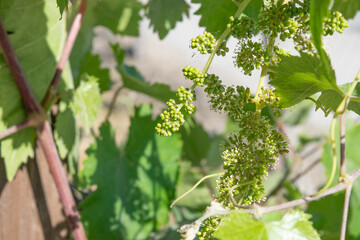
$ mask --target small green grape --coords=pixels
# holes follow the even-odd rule
[[[246,16],[242,16],[238,19],[235,19],[232,15],[229,19],[229,23],[227,24],[227,28],[229,28],[231,32],[230,32],[232,36],[238,39],[246,38],[250,38],[254,35],[256,27],[255,25],[255,21],[252,19]]]
[[[198,68],[192,67],[188,65],[182,70],[184,75],[186,79],[192,80],[195,84],[202,87],[203,85],[204,87],[204,82],[207,75],[200,72]]]
[[[337,12],[332,12],[330,17],[325,17],[324,20],[323,35],[325,36],[329,35],[333,35],[335,31],[341,33],[343,33],[344,29],[348,27],[349,26],[346,19],[343,16],[340,12],[336,11]]]

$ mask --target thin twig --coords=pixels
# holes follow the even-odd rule
[[[345,113],[340,116],[339,132],[340,130],[340,177],[345,177],[346,175],[346,166],[345,147],[345,140],[346,142],[345,135]]]
[[[340,240],[345,240],[346,230],[347,220],[348,216],[349,204],[352,187],[352,182],[349,182],[346,188],[344,204],[342,220],[341,229]]]
[[[105,118],[105,121],[109,121],[111,115],[115,107],[116,101],[121,91],[124,87],[125,86],[120,86],[115,92],[113,96],[110,104],[109,109]]]
[[[4,131],[0,133],[0,140],[1,140],[23,129],[30,127],[34,127],[37,125],[34,122],[29,119],[26,119],[26,120],[16,125],[14,125],[10,127]]]
[[[26,111],[28,114],[32,113],[36,113],[42,116],[43,112],[42,108],[37,101],[30,86],[26,80],[25,75],[21,67],[14,50],[13,49],[1,20],[0,21],[0,44],[3,51],[3,54],[16,84],[25,106]]]
[[[56,68],[56,70],[51,83],[48,89],[43,105],[46,110],[50,107],[52,100],[56,94],[58,86],[60,82],[60,80],[61,74],[70,55],[74,44],[80,29],[81,25],[86,9],[87,4],[87,0],[81,0],[81,3],[78,11],[76,16],[75,17],[71,27],[61,56]]]
[[[199,180],[193,187],[179,197],[175,200],[174,201],[170,206],[171,209],[176,203],[177,202],[184,197],[190,193],[195,189],[196,189],[197,186],[205,180],[209,178],[210,178],[223,175],[225,173],[215,173],[217,174],[212,174],[204,177]]]
[[[273,206],[260,208],[261,215],[262,214],[269,213],[275,211],[277,211],[285,209],[290,208],[310,202],[318,200],[322,198],[333,194],[343,190],[347,187],[346,183],[341,182],[334,186],[317,195],[304,197],[300,199],[295,200],[281,204]],[[348,180],[349,181],[353,181],[359,177],[360,175],[360,168],[357,169],[347,176]],[[252,213],[251,209],[247,210],[243,210]]]

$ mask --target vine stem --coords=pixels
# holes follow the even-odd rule
[[[74,44],[80,29],[83,18],[86,10],[87,4],[87,0],[81,0],[81,3],[78,11],[75,17],[71,27],[67,38],[65,44],[63,51],[58,63],[51,83],[49,87],[44,101],[43,102],[44,109],[46,110],[50,107],[52,100],[56,94],[58,86],[60,82],[61,76],[61,74],[70,55]]]
[[[333,181],[335,175],[337,162],[336,150],[335,131],[336,124],[337,118],[340,115],[344,114],[345,111],[350,101],[350,99],[351,95],[360,79],[360,70],[359,70],[354,80],[343,99],[337,108],[333,117],[330,127],[330,139],[332,150],[332,168],[330,176],[325,185],[320,191],[313,196],[315,196],[323,192],[327,189],[329,188]],[[343,176],[342,177],[346,176],[346,172],[345,172]],[[345,153],[343,153],[344,155],[344,159],[345,157]],[[345,147],[343,150],[345,151]]]
[[[266,75],[267,75],[269,71],[268,67],[264,66],[262,66],[262,68],[259,81],[255,95],[254,100],[254,101],[256,104],[256,108],[259,112],[261,110],[261,106],[258,104],[257,103],[259,99],[261,94],[261,90],[263,87],[265,81]],[[270,38],[269,43],[267,47],[267,52],[270,54],[268,55],[272,55],[272,53],[274,46],[275,42],[275,38]]]
[[[170,206],[171,209],[176,203],[177,202],[183,198],[194,190],[195,190],[197,186],[205,180],[209,178],[220,176],[224,174],[225,173],[215,173],[217,174],[212,174],[205,176],[198,181],[193,187],[176,199]]]
[[[345,240],[346,230],[347,220],[348,216],[349,204],[352,187],[352,181],[349,182],[346,188],[344,204],[343,212],[342,221],[341,227],[340,240]]]
[[[62,203],[65,215],[72,232],[72,234],[75,240],[83,240],[87,239],[83,225],[81,222],[79,214],[77,210],[75,202],[73,197],[60,159],[57,150],[51,130],[49,123],[45,121],[37,132],[38,142],[40,146],[43,150],[49,166],[51,173],[53,177],[59,193],[60,199]]]
[[[43,109],[37,100],[27,80],[9,40],[5,29],[0,19],[0,43],[5,59],[6,60],[23,101],[28,116],[41,120],[41,124],[38,125],[37,130],[38,141],[45,155],[59,194],[64,210],[66,218],[72,231],[72,234],[75,240],[83,240],[87,239],[83,226],[80,220],[80,216],[78,212],[67,181],[57,150],[52,134],[51,129],[46,117]]]
[[[339,130],[340,132],[340,177],[345,177],[346,175],[346,166],[345,147],[346,140],[345,135],[345,113],[340,116]]]

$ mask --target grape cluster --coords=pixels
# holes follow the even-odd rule
[[[248,205],[259,202],[263,200],[264,188],[262,181],[267,175],[268,169],[272,167],[278,157],[287,152],[287,142],[281,133],[273,129],[269,121],[266,117],[261,116],[259,112],[243,111],[236,120],[240,128],[239,132],[229,137],[228,142],[225,146],[225,150],[221,153],[224,160],[224,166],[225,174],[220,177],[217,182],[217,188],[219,193],[217,200],[226,207],[231,208],[235,208],[239,205]]]
[[[191,102],[197,99],[196,98],[195,91],[187,88],[185,89],[182,85],[177,89],[176,96],[180,102],[178,105],[174,99],[170,99],[167,103],[168,108],[160,114],[161,122],[157,123],[155,127],[157,134],[164,136],[171,136],[173,131],[174,132],[178,131],[181,125],[185,122],[183,113],[181,113],[181,108],[184,107],[184,110],[189,114],[193,114],[195,111],[195,106]]]
[[[221,219],[218,217],[214,216],[205,220],[202,224],[199,231],[197,233],[197,238],[200,240],[206,240],[213,239],[212,234],[217,230],[218,224],[219,226]]]
[[[193,38],[191,39],[191,43],[190,45],[192,49],[196,49],[202,54],[204,54],[211,53],[215,48],[216,39],[215,38],[211,33],[204,31],[203,34],[205,35],[200,35],[195,38]]]
[[[186,89],[182,86],[177,89],[177,96],[179,100],[183,105],[185,107],[185,111],[189,114],[190,114],[194,113],[195,109],[195,107],[191,102],[197,99],[196,98],[195,91],[193,90],[189,90],[187,87]]]
[[[337,12],[332,12],[330,17],[325,17],[324,20],[323,35],[325,36],[329,35],[333,35],[335,31],[342,33],[346,27],[347,28],[349,26],[346,19],[343,16],[340,12],[336,11]]]
[[[204,74],[200,72],[198,68],[192,67],[188,65],[181,71],[183,71],[183,75],[184,75],[186,79],[192,80],[196,85],[201,87],[204,86],[205,79],[207,76],[207,74]]]
[[[207,54],[213,52],[215,49],[216,44],[216,40],[214,36],[210,33],[204,30],[203,34],[191,39],[191,43],[190,45],[192,49],[196,49],[202,54]],[[217,55],[225,56],[226,54],[229,50],[226,46],[226,41],[223,41],[220,45],[216,52]]]
[[[244,73],[245,74],[250,76],[251,75],[253,70],[258,69],[263,65],[268,66],[270,63],[271,57],[267,50],[263,48],[263,44],[261,43],[253,41],[249,39],[244,41],[240,41],[236,50],[235,49],[234,63],[238,68],[242,68]]]
[[[236,88],[232,87],[228,87],[224,86],[218,76],[210,73],[206,79],[206,87],[204,90],[207,94],[210,99],[211,107],[213,110],[221,112],[221,111],[225,111],[231,116],[237,114],[239,109],[241,109],[245,104],[250,102],[251,96],[251,92],[249,88],[245,88],[242,86],[237,86]]]
[[[267,89],[262,88],[260,93],[258,93],[257,100],[258,98],[257,102],[255,99],[254,101],[259,107],[261,109],[266,106],[269,104],[274,111],[275,112],[273,112],[275,116],[281,116],[280,97],[276,95],[273,88],[265,88]]]
[[[184,116],[180,111],[179,106],[174,99],[170,99],[167,103],[168,109],[164,111],[160,114],[161,122],[156,125],[155,129],[157,133],[158,134],[162,136],[171,136],[173,131],[174,132],[175,132],[179,130],[180,126],[184,124],[185,120],[184,121]]]
[[[246,38],[250,38],[254,35],[256,27],[255,22],[254,20],[246,16],[243,16],[238,19],[236,19],[232,16],[231,16],[227,25],[227,28],[230,29],[231,33],[231,35],[235,38],[239,39]]]

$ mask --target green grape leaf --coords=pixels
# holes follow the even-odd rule
[[[59,103],[58,108],[59,106],[59,112],[57,115],[55,125],[54,133],[54,137],[58,150],[59,155],[61,159],[67,159],[69,173],[74,176],[77,174],[78,156],[78,147],[80,136],[80,132],[77,126],[76,119],[73,112],[69,106],[70,105],[70,101],[69,97],[64,97]]]
[[[210,146],[211,142],[207,133],[200,124],[197,123],[194,118],[186,120],[184,126],[180,131],[183,142],[184,142],[183,157],[188,160],[195,165],[199,165],[201,160],[204,160],[207,156]]]
[[[281,58],[281,61],[278,66],[272,67],[272,70],[276,73],[270,83],[277,88],[275,90],[279,95],[281,100],[280,101],[281,106],[285,108],[292,106],[300,102],[306,98],[318,92],[329,89],[333,89],[339,91],[334,75],[335,74],[328,75],[324,66],[318,57],[302,53],[301,56],[285,56]]]
[[[144,80],[144,79],[135,67],[130,66],[123,64],[124,54],[125,56],[124,50],[118,45],[113,45],[113,51],[118,64],[117,69],[120,74],[122,78],[123,84],[124,87],[150,96],[163,102],[176,97],[176,93],[172,91],[169,86],[165,84],[157,83],[152,84]]]
[[[342,92],[331,90],[329,90],[323,91],[319,98],[317,100],[324,108],[327,111],[336,111],[337,108],[345,96],[346,91],[347,92],[351,85],[351,83],[347,83],[339,86]],[[356,99],[354,98],[352,99],[351,99],[348,105],[347,109],[353,111],[358,114],[360,115],[360,99]],[[360,84],[357,84],[351,96],[352,97],[360,98]]]
[[[250,239],[255,240],[267,240],[269,239],[267,235],[266,227],[264,222],[253,219],[248,213],[236,212],[231,212],[229,217],[224,217],[214,235],[221,240],[246,240]]]
[[[334,0],[333,6],[332,9],[333,11],[337,11],[341,12],[346,19],[350,19],[354,18],[356,14],[360,9],[360,1],[356,0]]]
[[[150,20],[150,26],[153,26],[154,32],[158,33],[160,39],[163,39],[168,33],[171,29],[175,28],[175,26],[178,21],[182,21],[182,15],[185,14],[189,17],[189,5],[183,0],[150,0],[148,3],[148,7],[146,15]]]
[[[311,109],[312,111],[313,103],[309,101],[304,101],[295,106],[295,108],[290,110],[291,111],[287,111],[284,116],[283,119],[284,124],[291,126],[296,126],[301,124],[305,122],[310,114]]]
[[[88,2],[86,14],[84,16],[79,34],[75,42],[70,58],[74,79],[79,80],[81,64],[85,57],[90,51],[92,46],[92,42],[94,35],[93,29],[99,25],[109,28],[115,34],[119,34],[131,36],[139,36],[139,23],[141,20],[140,12],[143,6],[138,0],[119,0],[115,1],[109,0],[93,0]],[[72,19],[77,12],[77,8],[72,8]],[[75,84],[78,85],[79,81]]]
[[[59,8],[60,14],[62,16],[65,9],[67,9],[68,5],[68,0],[56,0],[58,8]]]
[[[80,84],[80,85],[76,90],[74,94],[73,100],[70,104],[70,107],[76,116],[77,114],[81,123],[84,127],[86,132],[89,133],[91,127],[94,123],[97,117],[97,113],[99,112],[102,102],[102,98],[100,92],[99,86],[98,85],[97,78],[92,76],[87,75],[83,75],[83,79]]]
[[[37,100],[41,102],[45,95],[49,84],[55,71],[57,59],[61,54],[62,47],[66,37],[65,24],[63,20],[59,20],[59,15],[55,1],[35,0],[21,1],[23,0],[15,0],[11,1],[2,1],[0,5],[0,17],[6,30],[12,34],[8,35],[21,66]],[[18,124],[25,120],[26,116],[24,106],[20,95],[9,69],[2,52],[0,54],[0,133],[12,125]],[[24,130],[8,138],[1,141],[1,157],[4,158],[7,178],[10,182],[14,177],[19,166],[27,161],[28,157],[32,157],[35,134],[33,130]]]
[[[311,216],[301,211],[290,211],[279,221],[268,221],[272,219],[270,217],[266,222],[253,219],[249,214],[240,212],[231,212],[229,217],[225,217],[220,224],[217,231],[215,232],[215,236],[221,240],[246,240],[250,239],[257,240],[316,240],[321,239],[309,220]]]
[[[123,150],[116,145],[114,131],[109,123],[104,123],[100,128],[100,137],[95,139],[95,143],[87,150],[88,157],[84,162],[84,168],[80,174],[83,186],[97,185],[97,189],[86,198],[80,205],[82,219],[86,228],[89,239],[148,239],[150,233],[156,230],[168,221],[169,206],[175,195],[175,186],[178,175],[178,161],[181,155],[182,143],[178,135],[168,138],[162,138],[154,132],[155,123],[152,119],[152,111],[150,105],[143,105],[135,109],[135,114],[131,119],[131,123],[128,141]]]
[[[320,240],[320,237],[316,230],[312,227],[312,222],[308,220],[311,218],[311,215],[303,212],[299,210],[294,210],[296,211],[291,211],[286,214],[280,221],[275,221],[266,223],[267,231],[269,240]]]
[[[214,0],[192,0],[191,3],[197,3],[201,4],[200,8],[195,12],[196,15],[200,15],[201,17],[199,25],[205,27],[207,31],[213,33],[217,38],[226,28],[226,26],[229,22],[229,17],[234,15],[237,11],[237,7],[232,0],[220,0],[222,1]],[[257,20],[260,10],[262,6],[263,2],[262,0],[252,0],[249,4],[244,11],[244,14],[253,19]]]
[[[103,92],[109,90],[111,86],[111,82],[109,74],[109,69],[105,69],[100,67],[101,62],[100,59],[99,55],[94,55],[90,53],[92,52],[88,52],[85,57],[81,64],[81,68],[80,75],[85,73],[96,77],[99,79],[99,87],[102,93]],[[77,80],[78,83],[81,80]]]

